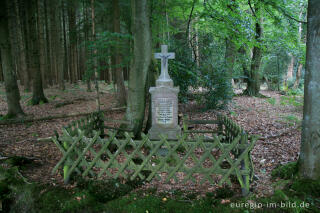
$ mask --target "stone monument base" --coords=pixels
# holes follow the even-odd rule
[[[162,135],[168,139],[169,140],[177,140],[178,138],[177,136],[181,135],[181,129],[178,125],[176,128],[163,128],[159,126],[152,126],[152,128],[148,131],[150,140],[161,140],[160,135]]]

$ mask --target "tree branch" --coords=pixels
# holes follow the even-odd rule
[[[251,4],[251,2],[252,1],[248,0],[248,4],[250,8],[250,9],[252,12],[252,14],[255,15],[253,16],[257,18],[256,14]]]
[[[289,14],[281,7],[276,5],[272,2],[267,2],[266,4],[270,5],[271,6],[275,9],[282,13],[284,16],[297,22],[300,23],[306,24],[308,22],[300,20],[294,17]]]
[[[188,20],[186,34],[186,38],[188,38],[189,30],[191,21],[194,8],[195,4],[195,1],[197,0],[193,0],[193,3],[191,11],[189,15],[189,19]]]

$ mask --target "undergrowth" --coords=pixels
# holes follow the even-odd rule
[[[99,181],[80,179],[76,179],[71,186],[65,187],[45,184],[29,183],[21,174],[17,166],[6,168],[0,166],[0,200],[2,203],[2,212],[43,212],[47,213],[54,212],[130,212],[138,213],[165,212],[213,212],[296,212],[320,212],[320,181],[301,180],[297,178],[297,164],[293,162],[275,169],[272,174],[273,178],[278,180],[275,184],[280,183],[279,178],[286,181],[286,185],[281,189],[276,189],[274,195],[269,197],[257,198],[252,194],[247,197],[240,197],[231,189],[227,187],[218,188],[216,191],[207,193],[203,198],[199,193],[177,190],[173,190],[162,193],[157,193],[157,188],[152,188],[144,190],[136,189],[143,182],[139,181],[127,182],[117,180]]]

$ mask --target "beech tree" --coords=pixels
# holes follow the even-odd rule
[[[262,19],[263,21],[262,12],[262,4],[259,0],[255,3],[254,8],[250,7],[255,18],[255,40],[256,40],[258,44],[253,47],[253,52],[250,69],[248,80],[247,89],[243,92],[246,94],[252,96],[257,96],[259,95],[260,87],[260,72],[259,74],[261,64],[262,54],[261,46],[259,46],[263,43],[261,42],[263,34]]]
[[[114,67],[115,77],[116,77],[117,91],[117,97],[118,103],[121,107],[122,106],[126,104],[126,92],[124,82],[123,74],[123,70],[121,66],[121,57],[118,46],[114,48],[114,53],[112,57],[112,63]],[[114,33],[121,33],[120,30],[120,15],[119,0],[114,0],[112,1],[113,7],[113,27]]]
[[[299,172],[301,177],[315,180],[320,178],[320,106],[320,32],[320,0],[309,0],[307,22],[307,44],[306,67],[304,93],[304,103],[303,120],[302,131],[301,146],[299,162]]]
[[[132,14],[132,29],[134,41],[134,45],[133,54],[134,54],[130,72],[129,74],[128,91],[128,99],[126,115],[127,120],[131,121],[131,127],[133,131],[136,136],[141,132],[145,113],[145,108],[146,102],[145,98],[146,90],[146,81],[148,69],[151,61],[151,54],[152,56],[151,47],[151,37],[149,15],[149,7],[148,0],[131,0]]]
[[[20,117],[24,115],[20,103],[20,95],[15,73],[14,72],[11,51],[11,47],[9,33],[8,16],[7,14],[9,13],[6,0],[0,2],[0,8],[2,8],[0,11],[0,43],[1,63],[5,84],[5,88],[8,108],[7,117]]]

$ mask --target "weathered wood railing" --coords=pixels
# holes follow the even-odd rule
[[[142,134],[142,140],[134,140],[129,133],[125,132],[125,139],[116,138],[116,131],[109,131],[108,137],[104,138],[100,138],[101,132],[92,130],[91,134],[86,134],[87,130],[83,129],[80,121],[80,129],[66,128],[63,129],[63,135],[53,138],[54,142],[64,155],[52,171],[56,172],[59,168],[63,168],[65,182],[68,182],[72,174],[100,178],[105,177],[134,179],[138,177],[149,181],[155,177],[159,177],[159,173],[166,173],[164,181],[169,182],[172,178],[177,182],[195,181],[215,183],[214,175],[221,175],[218,184],[226,183],[231,185],[230,176],[235,174],[245,195],[249,192],[250,179],[253,169],[250,159],[250,152],[258,138],[254,136],[248,136],[242,129],[237,127],[228,118],[219,115],[218,121],[196,121],[197,124],[203,123],[218,124],[218,131],[220,134],[212,134],[211,140],[206,140],[203,136],[199,136],[194,140],[188,139],[188,134],[191,133],[185,126],[185,132],[179,137],[178,141],[168,141],[163,137],[158,141],[151,141],[147,135]],[[102,126],[89,124],[90,129],[95,127],[99,130]],[[194,174],[198,174],[202,177],[200,181],[194,177]],[[228,163],[227,169],[222,163]],[[101,120],[101,118],[93,117],[93,119]],[[183,147],[183,151],[178,147]],[[113,150],[109,148],[113,146]]]
[[[235,139],[240,137],[239,144],[244,146],[248,146],[253,143],[259,138],[256,136],[254,136],[255,140],[252,142],[252,136],[249,136],[242,128],[229,118],[225,115],[219,114],[217,116],[217,120],[189,120],[188,117],[184,117],[183,128],[183,132],[186,134],[202,134],[209,133],[213,135],[218,134],[221,138],[221,143],[227,143],[232,144]],[[249,169],[251,173],[242,175],[242,179],[245,185],[249,186],[253,176],[254,172],[254,168],[250,153],[251,149],[248,153],[248,155],[241,160],[241,169],[244,170]],[[189,130],[189,125],[200,125],[206,124],[214,125],[218,126],[214,129],[202,130]],[[243,153],[244,149],[240,147],[235,147],[232,149],[230,149],[230,153],[237,158]],[[213,137],[206,137],[205,140],[207,142],[213,141]],[[243,194],[247,194],[249,188],[243,188],[242,186]]]
[[[103,112],[95,112],[90,114],[85,117],[75,121],[73,121],[68,125],[64,127],[69,133],[72,136],[74,136],[78,134],[78,131],[79,129],[83,131],[85,136],[92,136],[93,129],[94,130],[101,130],[99,131],[103,132]]]

